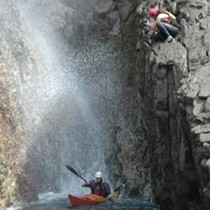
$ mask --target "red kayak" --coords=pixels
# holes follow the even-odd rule
[[[81,206],[90,205],[94,205],[107,201],[108,199],[104,197],[94,194],[90,194],[80,197],[75,196],[71,194],[68,195],[68,196],[71,203],[72,207]]]

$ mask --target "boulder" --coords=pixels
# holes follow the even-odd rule
[[[205,125],[200,125],[196,126],[190,130],[192,131],[192,132],[196,134],[203,133],[210,133],[210,124],[203,124]]]
[[[209,143],[210,141],[210,133],[201,133],[199,137],[199,140],[204,143],[207,142],[205,143]]]

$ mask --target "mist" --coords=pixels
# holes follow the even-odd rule
[[[97,1],[65,1],[57,0],[52,3],[51,1],[30,1],[20,0],[14,2],[20,14],[21,22],[27,44],[31,57],[31,69],[33,74],[33,78],[25,82],[22,87],[23,108],[25,111],[24,124],[27,131],[27,139],[22,149],[21,158],[24,162],[24,170],[25,176],[19,178],[20,190],[21,194],[28,199],[33,199],[34,195],[47,191],[66,192],[73,191],[79,193],[88,191],[79,186],[83,183],[66,170],[65,165],[68,164],[74,167],[84,176],[88,179],[93,178],[96,171],[101,170],[108,181],[104,154],[107,139],[110,119],[114,115],[114,111],[110,112],[110,109],[113,105],[115,99],[120,93],[120,84],[117,80],[119,75],[113,69],[115,62],[116,47],[107,37],[101,29],[95,28],[97,19],[94,19],[95,11],[100,9],[100,5],[94,6]],[[114,88],[118,82],[118,89]],[[30,88],[27,87],[30,82]]]

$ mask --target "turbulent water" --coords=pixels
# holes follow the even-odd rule
[[[102,204],[94,206],[88,206],[76,208],[78,210],[156,210],[157,206],[154,204],[149,202],[143,201],[140,199],[120,199],[118,200],[113,202],[109,202]],[[58,210],[66,210],[71,209],[71,206],[67,198],[67,195],[62,194],[58,195],[47,193],[49,194],[42,195],[39,202],[34,202],[24,207],[8,208],[8,210]]]

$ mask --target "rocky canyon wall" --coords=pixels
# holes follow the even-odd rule
[[[132,110],[133,105],[135,111],[131,113],[127,111],[128,115],[121,116],[113,132],[112,143],[109,145],[115,145],[111,150],[109,147],[109,154],[112,161],[108,163],[120,167],[110,167],[112,172],[117,171],[115,175],[122,178],[127,187],[126,191],[130,196],[135,195],[141,195],[152,198],[160,205],[160,209],[209,209],[209,158],[210,154],[209,139],[209,96],[210,92],[209,83],[209,21],[209,1],[163,1],[165,2],[151,1],[147,2],[139,1],[132,4],[142,5],[138,9],[148,9],[149,5],[160,5],[166,7],[176,14],[181,27],[181,32],[177,39],[171,43],[158,43],[151,46],[144,43],[146,37],[142,29],[138,27],[138,41],[136,47],[137,52],[132,54],[134,66],[131,66],[125,90],[131,88],[132,94],[125,91],[124,97],[131,95],[137,99],[134,102],[131,97],[127,104],[131,103],[126,110]],[[128,45],[128,48],[133,48],[132,41],[136,41],[136,35],[137,31],[132,27],[139,18],[138,15],[134,16],[130,15],[128,19],[124,19],[123,15],[121,16],[121,33],[123,38],[123,44]],[[124,6],[128,9],[118,11],[129,11],[131,2],[124,1]],[[153,193],[150,192],[150,186]],[[140,106],[140,110],[136,107]]]
[[[61,0],[50,6],[49,13],[44,13],[51,26],[50,31],[53,36],[54,43],[58,42],[57,53],[51,60],[56,60],[59,53],[65,52],[65,61],[69,61],[73,53],[75,59],[84,62],[84,66],[76,68],[74,74],[84,75],[83,82],[85,90],[91,97],[91,106],[98,107],[92,111],[101,123],[102,131],[98,137],[104,139],[106,162],[109,173],[109,178],[113,184],[120,178],[125,184],[127,196],[143,196],[159,203],[161,210],[182,210],[209,209],[210,191],[209,183],[210,179],[209,168],[210,148],[209,144],[210,122],[210,94],[209,47],[210,43],[209,18],[210,2],[206,0],[172,1],[159,2],[150,0],[149,3],[158,4],[163,3],[176,13],[182,27],[180,37],[171,43],[159,43],[152,46],[145,45],[145,36],[137,23],[139,17],[136,13],[136,8],[146,1],[112,0],[92,0],[90,5],[85,1],[75,1]],[[67,136],[77,129],[73,123],[65,127],[60,125],[68,124],[72,115],[71,105],[67,112],[62,110],[67,110],[69,106],[68,93],[55,95],[56,101],[50,109],[45,103],[47,100],[38,100],[44,94],[39,89],[46,89],[45,85],[40,87],[34,81],[44,81],[36,75],[48,76],[42,74],[43,67],[38,64],[43,54],[32,43],[31,38],[23,25],[20,11],[13,2],[8,0],[1,4],[1,55],[0,59],[1,77],[1,113],[0,118],[1,124],[0,151],[0,185],[1,207],[21,199],[32,200],[38,193],[48,190],[59,190],[60,180],[53,183],[59,175],[55,172],[60,170],[61,158],[57,158],[61,152],[59,145],[63,143],[60,139],[63,133]],[[33,1],[35,6],[42,8],[49,1]],[[50,158],[55,161],[46,168],[45,159]],[[37,100],[45,114],[39,114],[40,106],[33,108]],[[73,12],[72,3],[79,8],[82,13]],[[44,154],[44,149],[53,143],[53,147]],[[89,50],[96,53],[81,56]],[[32,178],[36,179],[37,186],[33,186]],[[54,176],[47,180],[50,174],[47,172],[53,172]],[[44,175],[43,179],[38,178],[40,173]],[[45,139],[44,147],[40,139]],[[37,161],[42,153],[41,161]],[[41,185],[47,181],[47,186]]]
[[[209,97],[210,93],[209,82],[210,71],[209,60],[209,11],[210,1],[166,1],[164,5],[169,7],[177,16],[182,28],[180,38],[171,43],[161,43],[155,44],[149,48],[143,44],[143,36],[140,32],[140,55],[144,53],[143,48],[146,52],[145,56],[146,62],[144,66],[140,66],[140,77],[139,88],[142,98],[144,118],[147,132],[146,137],[148,145],[152,183],[152,187],[155,199],[160,205],[160,209],[209,209],[209,158],[210,154],[209,135]]]
[[[22,174],[22,162],[24,154],[24,149],[22,146],[24,139],[24,129],[22,116],[23,112],[21,105],[22,102],[19,97],[22,93],[22,85],[29,79],[27,76],[30,71],[26,62],[30,62],[30,55],[28,55],[27,48],[25,42],[22,38],[23,34],[21,30],[21,25],[18,19],[18,14],[11,1],[5,1],[1,3],[0,17],[1,15],[1,29],[2,27],[1,36],[1,54],[0,63],[1,69],[0,84],[1,92],[0,90],[1,98],[0,105],[1,109],[0,116],[0,155],[0,206],[1,210],[7,204],[15,201],[19,196],[16,184],[19,174]]]

